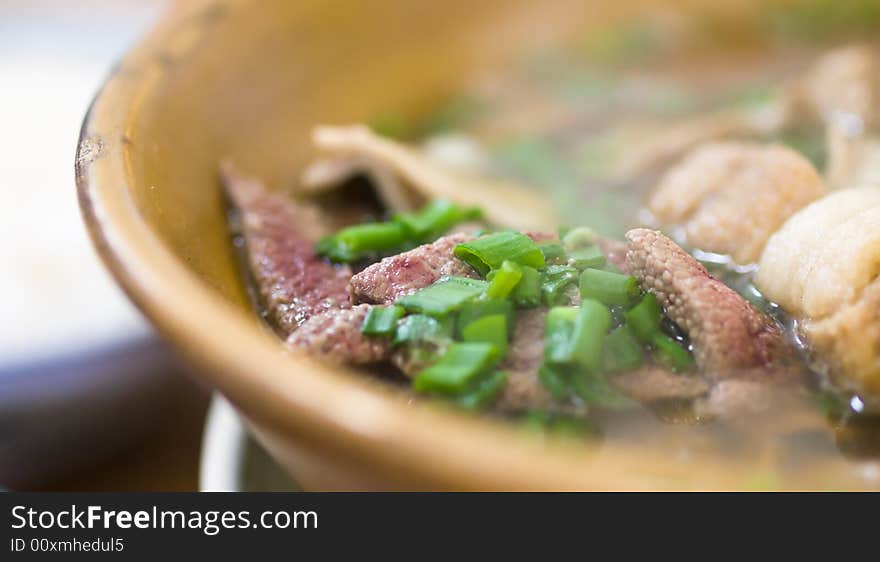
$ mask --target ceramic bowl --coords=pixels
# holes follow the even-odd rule
[[[181,3],[115,70],[85,119],[77,157],[77,175],[81,208],[102,258],[131,299],[179,350],[199,367],[197,377],[224,395],[236,407],[260,442],[305,489],[639,489],[736,488],[742,484],[743,467],[722,458],[681,459],[610,441],[598,448],[582,443],[534,438],[505,423],[462,414],[420,401],[370,378],[285,350],[252,313],[230,243],[217,173],[217,161],[228,156],[272,186],[292,186],[310,156],[308,133],[315,123],[352,124],[389,108],[413,115],[454,90],[465,78],[507,58],[524,42],[549,41],[575,26],[587,27],[638,12],[646,2],[511,2],[507,0],[423,2],[393,1],[203,0]]]

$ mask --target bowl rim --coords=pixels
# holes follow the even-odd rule
[[[76,152],[75,169],[79,204],[91,238],[101,258],[123,290],[168,341],[198,368],[193,374],[221,392],[255,425],[268,427],[329,458],[363,467],[375,474],[391,474],[405,489],[540,490],[611,489],[728,489],[740,487],[740,480],[732,478],[729,462],[703,462],[687,465],[659,456],[647,462],[636,446],[599,454],[591,446],[526,437],[507,423],[452,412],[449,408],[410,399],[387,386],[289,350],[284,352],[278,340],[261,330],[241,310],[210,289],[152,231],[130,195],[135,181],[126,160],[132,147],[129,132],[144,100],[162,80],[163,66],[158,60],[172,49],[184,55],[211,23],[211,18],[195,16],[218,12],[221,18],[246,4],[247,0],[196,0],[177,4],[113,70],[85,116]]]

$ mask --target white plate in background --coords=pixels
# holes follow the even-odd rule
[[[248,431],[242,419],[228,401],[219,394],[215,393],[212,399],[206,422],[201,451],[199,481],[199,490],[207,492],[257,492],[290,491],[299,490],[298,486],[276,462],[253,438]]]

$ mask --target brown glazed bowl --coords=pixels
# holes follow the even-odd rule
[[[228,156],[272,186],[292,186],[310,154],[308,132],[317,123],[348,124],[390,108],[415,114],[455,87],[465,77],[501,60],[524,42],[549,41],[574,26],[587,27],[636,13],[645,2],[531,2],[504,0],[422,2],[386,0],[369,1],[198,0],[179,3],[153,32],[116,67],[85,119],[76,160],[80,204],[96,246],[118,282],[163,335],[198,367],[196,376],[232,401],[269,452],[307,489],[726,489],[742,487],[743,469],[728,459],[701,458],[686,462],[636,447],[606,442],[602,447],[540,439],[504,423],[466,415],[420,401],[360,374],[329,366],[284,349],[251,310],[228,237],[216,163]]]

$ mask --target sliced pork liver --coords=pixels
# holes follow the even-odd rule
[[[745,370],[768,367],[784,353],[785,347],[781,331],[773,320],[754,308],[737,293],[709,274],[704,266],[660,232],[644,229],[636,229],[628,232],[627,265],[630,273],[636,277],[643,289],[654,292],[671,320],[677,323],[689,336],[694,346],[695,360],[709,378],[718,379],[735,376]]]
[[[222,181],[230,201],[240,215],[240,229],[245,241],[250,268],[271,321],[285,337],[311,317],[327,310],[350,307],[348,287],[351,271],[347,266],[334,266],[316,256],[313,251],[314,241],[324,233],[321,216],[316,208],[297,203],[282,195],[268,191],[259,180],[240,175],[231,165],[223,165],[222,170]]]
[[[364,304],[345,309],[329,310],[311,317],[302,324],[286,341],[289,346],[302,349],[313,355],[338,364],[357,365],[364,365],[382,362],[388,359],[391,353],[391,344],[389,338],[364,336],[360,330],[363,322],[372,306]]]
[[[453,256],[454,247],[474,238],[471,234],[458,233],[442,237],[431,243],[422,245],[409,251],[385,258],[365,269],[351,278],[351,300],[356,303],[391,304],[398,298],[430,285],[445,275],[471,277],[477,277],[477,273],[468,265]]]

